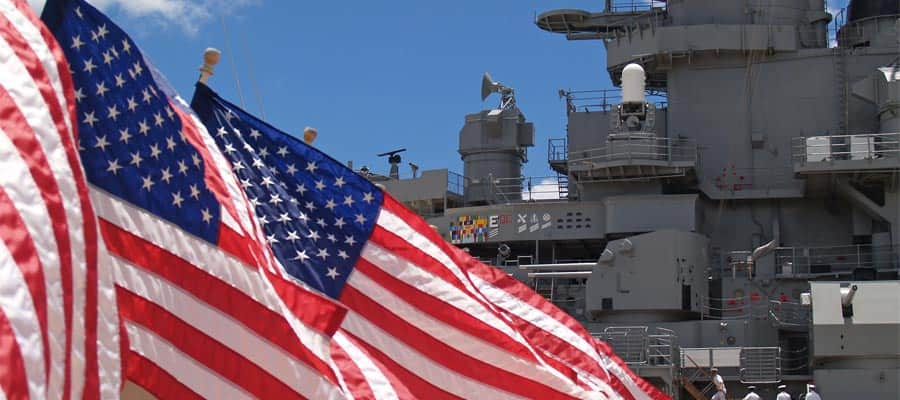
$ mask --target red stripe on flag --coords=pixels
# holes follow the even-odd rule
[[[507,392],[527,397],[548,398],[568,398],[568,396],[544,385],[481,361],[477,357],[459,351],[453,347],[431,336],[414,325],[409,323],[364,295],[355,288],[348,285],[343,289],[341,300],[357,313],[395,338],[402,341],[411,348],[438,363],[455,372]]]
[[[184,136],[188,141],[200,155],[203,160],[204,165],[204,180],[208,188],[214,195],[218,201],[235,220],[239,221],[238,214],[234,205],[234,201],[231,197],[223,179],[216,171],[215,163],[209,150],[204,142],[200,131],[195,124],[193,119],[188,115],[177,105],[170,100],[169,105],[176,113],[181,121],[182,129]]]
[[[377,399],[363,373],[347,352],[333,340],[330,347],[332,359],[339,370],[344,382],[355,400],[372,399]]]
[[[134,294],[118,286],[116,292],[120,316],[124,319],[134,322],[148,329],[206,367],[239,386],[257,398],[276,399],[302,398],[301,395],[270,374],[264,369],[173,315],[161,307]]]
[[[350,338],[360,347],[375,360],[384,366],[399,379],[414,397],[418,399],[441,400],[463,400],[463,399],[434,386],[411,372],[404,366],[397,363],[392,359],[369,344],[348,332],[345,332],[346,336]]]
[[[166,371],[160,368],[140,354],[123,349],[123,361],[125,378],[140,386],[158,399],[202,400],[203,398],[191,390]]]
[[[5,190],[0,187],[0,238],[5,244],[23,276],[29,291],[41,331],[41,335],[45,366],[45,374],[49,377],[50,357],[49,342],[47,324],[47,307],[46,284],[40,259],[29,232],[23,220]]]
[[[53,35],[46,26],[32,11],[29,5],[24,1],[16,1],[15,5],[32,23],[40,32],[41,36],[52,54],[56,63],[58,74],[67,106],[67,110],[74,135],[77,139],[77,119],[74,92],[74,83],[72,77],[69,73],[69,65],[63,51]]]
[[[541,349],[559,358],[568,362],[572,362],[574,366],[579,368],[597,377],[610,385],[625,400],[635,400],[627,390],[623,391],[622,383],[612,374],[607,375],[606,371],[601,369],[598,364],[591,359],[585,354],[561,339],[517,316],[510,314],[509,316],[518,330],[524,334],[531,341],[537,341],[541,343]],[[571,369],[560,364],[551,359],[547,359],[548,363],[555,363],[555,368],[559,370],[562,368],[571,371]],[[576,380],[577,376],[572,376],[571,379]],[[617,383],[619,387],[615,387]]]
[[[4,130],[17,149],[21,157],[27,164],[32,177],[39,188],[49,216],[52,222],[52,228],[56,242],[60,263],[60,269],[63,292],[65,334],[65,374],[64,399],[68,399],[70,383],[70,362],[72,339],[71,335],[73,314],[72,306],[72,264],[67,219],[63,207],[58,186],[50,168],[46,157],[37,139],[34,131],[28,123],[5,88],[0,87],[0,129]],[[9,29],[0,29],[5,32]]]
[[[23,1],[16,1],[15,5],[19,10],[39,31],[56,64],[56,70],[62,90],[71,129],[71,137],[66,130],[60,130],[60,137],[68,162],[73,174],[83,217],[83,231],[85,243],[86,279],[84,320],[85,318],[85,384],[83,398],[95,398],[99,396],[99,385],[97,353],[98,293],[97,263],[98,259],[98,235],[95,215],[90,205],[87,185],[82,171],[80,162],[75,150],[74,140],[78,137],[78,125],[72,76],[68,73],[69,65],[59,44],[46,26],[32,11],[29,5]],[[59,131],[64,114],[57,117],[55,107],[59,107],[59,113],[63,111],[58,98],[52,96],[57,102],[49,100],[45,89],[41,88],[42,94],[50,105],[53,118]],[[50,80],[48,72],[41,69],[31,73],[36,81]]]
[[[481,278],[515,298],[534,307],[546,316],[566,326],[594,347],[594,350],[617,363],[631,381],[653,400],[664,400],[670,397],[632,372],[608,345],[592,337],[583,326],[566,313],[520,282],[509,276],[502,271],[484,264],[454,246],[450,255],[457,264],[465,266],[467,272]],[[516,327],[533,343],[537,343],[540,348],[565,360],[606,382],[621,396],[626,400],[634,399],[633,395],[620,378],[605,369],[582,351],[539,327],[518,315],[507,313],[516,323]]]
[[[332,382],[337,381],[331,368],[297,340],[296,334],[282,316],[270,310],[234,287],[202,271],[180,258],[102,219],[99,224],[109,252],[118,256],[177,285],[202,301],[221,310],[262,337],[305,362]],[[319,321],[310,320],[309,323],[319,323],[320,326],[308,325],[314,328],[324,328]],[[315,308],[319,305],[306,305],[310,308]]]
[[[525,360],[534,361],[534,355],[520,343],[515,341],[502,332],[467,313],[452,306],[401,281],[363,259],[359,259],[355,268],[386,289],[400,297],[413,306],[428,313],[432,317],[471,335],[477,337]],[[407,255],[413,258],[422,258],[413,262],[421,266],[421,262],[432,263],[434,261],[418,251],[409,250]],[[377,239],[369,239],[381,246],[385,238],[381,237]],[[384,231],[376,227],[376,231]],[[393,239],[394,242],[402,239]]]
[[[29,395],[28,382],[21,351],[16,340],[16,336],[11,327],[10,322],[1,308],[0,311],[0,389],[2,389],[6,399],[27,399]]]
[[[343,306],[331,300],[299,286],[263,268],[262,271],[272,284],[277,294],[294,316],[306,325],[328,336],[332,336],[338,329],[347,311]]]
[[[599,340],[594,340],[594,344],[600,354],[605,354],[609,359],[616,363],[627,377],[646,394],[654,400],[669,400],[672,398],[634,373],[621,358],[616,355],[611,347],[606,343]],[[611,376],[621,383],[620,378],[611,372]],[[630,391],[626,388],[622,388],[621,391]],[[623,382],[621,386],[625,386]]]
[[[587,344],[593,343],[593,339],[581,325],[566,313],[520,282],[499,269],[484,264],[458,249],[451,253],[451,258],[458,259],[468,273],[483,279],[512,297],[530,305],[541,312],[545,318],[551,319],[567,327],[584,339]],[[532,343],[538,347],[605,381],[609,376],[605,370],[592,358],[582,350],[537,326],[533,321],[526,320],[522,316],[509,312],[503,312],[513,319],[514,325]]]

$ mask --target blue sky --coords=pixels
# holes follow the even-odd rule
[[[533,23],[536,13],[556,8],[601,9],[602,0],[519,0],[432,2],[401,0],[390,2],[347,1],[335,2],[272,0],[100,0],[94,1],[123,27],[184,96],[191,96],[203,49],[212,45],[226,52],[210,85],[222,95],[240,104],[234,72],[238,72],[247,109],[285,130],[298,135],[307,124],[320,130],[316,146],[342,161],[352,160],[357,168],[365,164],[377,172],[386,172],[387,163],[375,154],[401,147],[409,149],[403,158],[425,169],[446,167],[461,174],[463,165],[456,150],[465,113],[475,112],[497,101],[491,97],[484,105],[479,98],[481,73],[489,71],[495,79],[516,89],[519,106],[536,127],[536,146],[530,150],[525,175],[534,176],[551,175],[546,162],[547,138],[565,137],[564,102],[557,97],[558,89],[596,89],[612,87],[605,69],[605,56],[602,44],[596,41],[566,41],[564,37],[539,30]],[[228,35],[223,34],[222,18]]]

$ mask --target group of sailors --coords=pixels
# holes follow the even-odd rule
[[[716,389],[716,393],[712,396],[711,400],[726,400],[726,389],[724,380],[718,373],[718,368],[712,368],[711,371],[713,375],[712,381]],[[816,390],[815,385],[809,384],[808,391],[805,395],[801,394],[796,400],[822,400]],[[779,391],[774,400],[795,400],[787,391],[787,386],[783,384],[776,387]],[[756,386],[747,386],[747,393],[742,400],[762,400],[762,397],[756,393]]]

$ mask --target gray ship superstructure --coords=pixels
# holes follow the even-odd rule
[[[485,75],[482,98],[497,92],[499,107],[467,115],[458,140],[464,175],[433,169],[407,180],[372,175],[397,197],[421,213],[452,242],[527,283],[584,324],[589,331],[609,342],[634,370],[676,398],[709,398],[713,393],[710,370],[714,366],[727,382],[729,398],[743,398],[745,385],[756,385],[761,396],[774,398],[776,385],[785,384],[796,399],[814,381],[823,399],[898,399],[900,391],[900,78],[900,1],[855,0],[837,16],[827,12],[823,0],[670,0],[666,2],[626,2],[606,0],[604,11],[555,10],[538,15],[537,27],[573,40],[599,40],[606,48],[608,73],[620,91],[560,91],[568,118],[566,137],[548,140],[548,163],[555,175],[548,178],[522,178],[521,169],[534,142],[534,128],[516,103],[514,90]]]

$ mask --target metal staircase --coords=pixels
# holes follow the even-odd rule
[[[682,385],[684,388],[691,396],[695,400],[707,400],[707,396],[705,396],[703,392],[695,386],[688,376],[682,375]]]
[[[559,198],[562,199],[569,199],[569,180],[567,174],[563,174],[557,173],[557,182]]]

